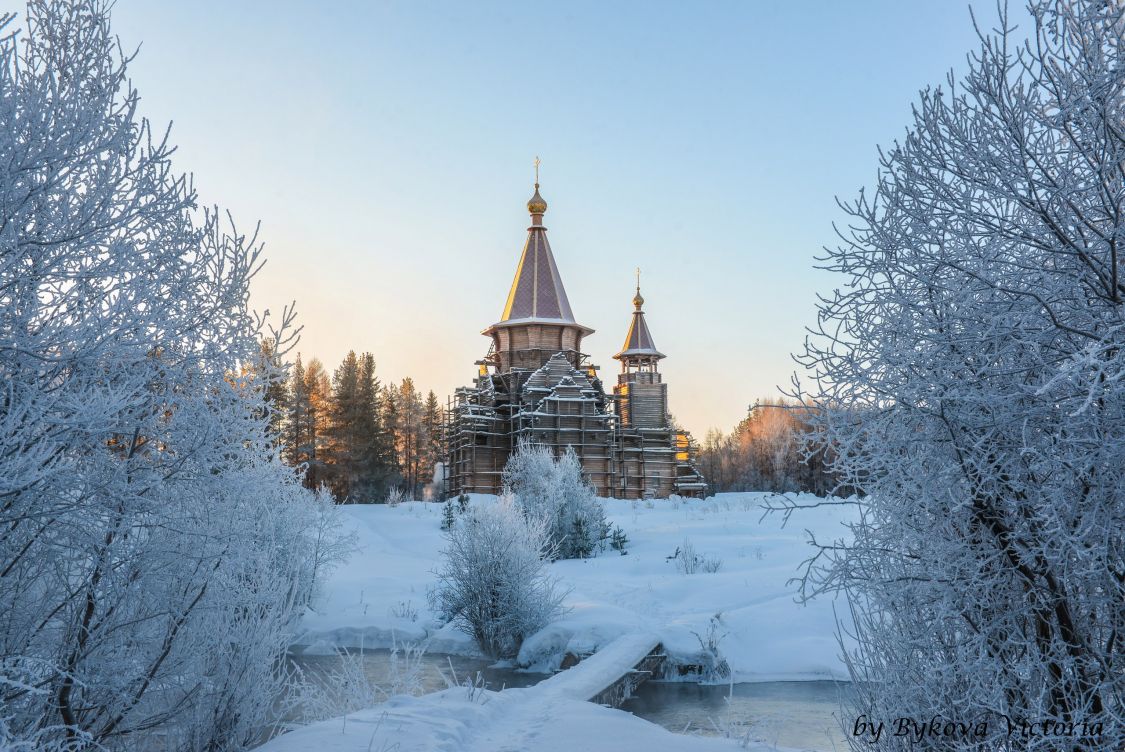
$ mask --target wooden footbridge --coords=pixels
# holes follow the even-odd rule
[[[639,684],[660,672],[666,656],[657,635],[642,633],[619,637],[579,663],[531,687],[506,690],[466,702],[462,690],[417,697],[399,696],[375,707],[348,714],[342,724],[339,718],[306,726],[274,738],[257,752],[306,752],[310,749],[323,749],[326,739],[332,739],[331,748],[340,752],[369,752],[377,742],[379,749],[398,749],[404,752],[530,752],[546,749],[612,750],[616,752],[646,752],[673,747],[682,752],[725,752],[734,748],[729,740],[672,735],[657,726],[641,722],[624,714],[587,706],[588,701],[617,707]]]
[[[661,671],[666,657],[658,637],[650,633],[636,633],[619,637],[569,669],[560,672],[532,687],[528,691],[550,693],[570,699],[593,702],[614,707],[620,706],[638,686]]]

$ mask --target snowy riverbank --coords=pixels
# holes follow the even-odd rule
[[[812,530],[822,542],[845,536],[849,508],[827,506],[797,513],[784,528],[778,515],[762,517],[763,494],[725,494],[703,501],[606,502],[610,522],[624,530],[629,540],[627,556],[608,549],[593,559],[555,562],[550,569],[569,591],[566,614],[526,641],[519,661],[540,670],[556,669],[564,653],[591,653],[624,634],[652,633],[663,642],[672,660],[691,663],[713,626],[721,655],[731,666],[735,682],[847,678],[836,646],[833,601],[826,599],[802,607],[794,602],[795,586],[788,583],[811,552],[804,530]],[[461,687],[417,697],[398,696],[376,707],[295,730],[266,743],[261,752],[396,750],[423,752],[512,749],[552,752],[572,749],[702,752],[743,748],[733,739],[678,735],[626,713],[564,696],[544,698],[536,689],[472,690]],[[444,544],[440,504],[408,503],[397,506],[348,506],[341,509],[347,527],[357,536],[358,549],[349,562],[332,573],[314,611],[306,615],[299,644],[308,653],[328,653],[342,647],[386,648],[397,642],[424,642],[431,653],[476,654],[470,638],[437,622],[425,598]],[[716,572],[682,573],[670,557],[687,542],[701,556],[720,563]],[[471,504],[492,504],[495,497],[475,496]],[[753,743],[749,750],[775,749],[770,745]]]
[[[763,517],[759,506],[765,494],[722,494],[707,500],[632,502],[606,499],[610,522],[620,526],[630,539],[627,556],[608,549],[593,559],[555,562],[550,569],[571,591],[565,603],[571,610],[526,642],[519,661],[543,670],[556,668],[564,652],[588,653],[625,633],[643,630],[658,633],[671,655],[689,663],[714,623],[720,651],[733,670],[735,682],[847,678],[835,639],[833,601],[826,599],[803,606],[794,602],[795,587],[787,583],[810,553],[805,528],[824,541],[843,536],[850,509],[830,506],[797,512],[783,529],[780,515]],[[444,543],[440,504],[414,502],[392,507],[382,505],[341,507],[346,526],[356,534],[359,548],[350,561],[332,574],[313,612],[306,615],[299,643],[309,652],[327,652],[342,647],[390,647],[394,641],[427,641],[429,652],[476,654],[476,648],[466,635],[437,623],[425,597]],[[689,540],[699,555],[722,560],[718,573],[682,574],[668,557]],[[492,503],[493,497],[474,496],[472,504]]]

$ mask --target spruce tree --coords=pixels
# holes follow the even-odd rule
[[[307,416],[310,409],[305,382],[305,370],[299,353],[290,372],[289,389],[289,398],[283,434],[283,460],[295,468],[308,460],[307,451],[308,442],[305,434],[308,424]]]
[[[385,442],[380,445],[385,452],[386,464],[389,472],[385,491],[402,482],[403,470],[400,460],[399,450],[400,416],[398,390],[392,385],[385,388],[380,389],[379,412],[381,416],[383,432],[385,436]]]
[[[384,498],[396,474],[394,458],[393,436],[385,426],[380,404],[382,389],[375,375],[375,361],[372,353],[365,353],[360,358],[357,382],[358,424],[356,431],[358,468],[356,486],[353,491],[359,501],[370,503]]]
[[[400,462],[403,472],[406,490],[412,500],[419,497],[420,479],[426,445],[423,424],[423,407],[420,397],[411,378],[407,377],[402,381],[399,391],[398,407],[399,415],[397,438]]]
[[[338,503],[348,499],[351,495],[359,474],[359,449],[360,441],[358,435],[363,419],[358,387],[359,365],[354,351],[349,351],[340,366],[334,371],[332,395],[330,401],[330,415],[325,460],[332,465],[330,487]]]
[[[427,395],[423,408],[423,432],[425,439],[425,461],[423,466],[425,476],[430,477],[435,465],[443,460],[443,413],[435,393],[431,389]]]

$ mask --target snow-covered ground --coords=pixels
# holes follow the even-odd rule
[[[735,681],[847,679],[835,638],[835,605],[841,619],[847,615],[843,604],[824,599],[803,606],[794,602],[795,586],[788,583],[813,550],[807,545],[806,528],[824,542],[847,535],[842,523],[850,518],[850,507],[824,506],[797,512],[783,528],[780,515],[761,516],[762,493],[724,494],[702,501],[605,501],[610,523],[622,527],[629,539],[627,556],[608,549],[593,559],[554,562],[550,571],[572,590],[565,603],[571,610],[525,643],[519,662],[543,670],[555,668],[565,651],[585,655],[624,633],[647,631],[659,634],[670,654],[690,663],[714,623],[721,653],[731,666]],[[339,647],[389,647],[396,641],[428,641],[429,652],[476,654],[476,648],[466,635],[438,624],[425,598],[444,544],[440,504],[413,502],[392,507],[381,505],[341,507],[346,524],[357,535],[358,552],[331,576],[315,611],[305,616],[300,643],[312,652],[327,652]],[[698,554],[722,560],[718,573],[681,574],[670,557],[689,540]],[[493,497],[473,496],[472,504],[492,503]]]
[[[626,634],[651,633],[660,638],[672,659],[688,664],[697,659],[703,641],[713,634],[737,681],[846,679],[835,636],[836,611],[845,618],[844,604],[825,599],[803,606],[794,602],[795,586],[789,582],[813,550],[807,545],[806,528],[824,542],[845,536],[850,507],[826,506],[797,512],[783,528],[780,515],[761,516],[762,494],[721,494],[708,500],[630,501],[606,500],[609,521],[625,530],[629,540],[627,556],[608,549],[593,559],[555,562],[550,570],[570,591],[565,603],[571,610],[525,642],[518,663],[540,670],[556,669],[564,653],[588,654]],[[645,750],[705,751],[736,748],[733,740],[676,735],[624,712],[611,710],[546,689],[539,687],[497,693],[456,688],[418,698],[399,697],[372,709],[295,730],[266,744],[261,752],[395,750],[426,752],[441,750]],[[358,549],[349,562],[333,573],[314,611],[305,616],[300,644],[308,652],[328,652],[341,647],[388,647],[406,641],[425,641],[430,652],[477,654],[469,637],[438,623],[425,598],[444,544],[440,504],[406,503],[396,506],[343,506],[346,526],[356,534]],[[722,561],[717,572],[681,573],[671,557],[687,541],[699,555]],[[473,496],[472,504],[493,504],[494,497]]]
[[[477,752],[699,752],[727,752],[742,748],[734,740],[678,735],[625,712],[578,700],[552,698],[548,703],[534,696],[534,688],[483,692],[470,699],[465,688],[456,688],[419,697],[397,696],[377,707],[297,729],[282,735],[260,747],[257,752]],[[747,749],[764,752],[772,748],[754,744]]]

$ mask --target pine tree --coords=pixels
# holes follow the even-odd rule
[[[395,474],[392,437],[384,429],[379,407],[380,387],[375,375],[374,357],[368,352],[359,357],[351,350],[334,373],[327,441],[323,458],[329,467],[330,486],[337,501],[349,500],[355,503],[369,503],[384,497]]]
[[[291,372],[291,380],[285,392],[286,409],[281,438],[283,457],[288,464],[304,467],[306,486],[328,485],[337,502],[370,503],[383,500],[390,489],[400,484],[416,498],[427,464],[431,462],[437,445],[431,436],[440,434],[441,413],[436,396],[431,393],[424,406],[409,377],[398,387],[383,388],[375,375],[375,359],[369,352],[359,356],[352,350],[334,371],[331,380],[317,359],[303,365],[299,356]],[[438,426],[431,434],[430,424]]]
[[[306,435],[310,407],[306,387],[305,370],[299,353],[291,370],[289,384],[289,400],[283,434],[283,459],[290,466],[297,467],[308,461],[308,448],[310,443]]]
[[[397,400],[398,420],[396,435],[399,463],[403,473],[405,490],[412,500],[419,497],[419,482],[425,442],[423,432],[423,409],[421,400],[411,378],[407,377],[401,383]]]
[[[308,488],[315,488],[330,479],[325,449],[327,444],[331,413],[331,387],[328,376],[319,360],[314,358],[309,363],[304,372],[304,389],[307,396],[308,407],[305,413],[305,426],[303,430],[305,460],[307,464],[305,484]]]

